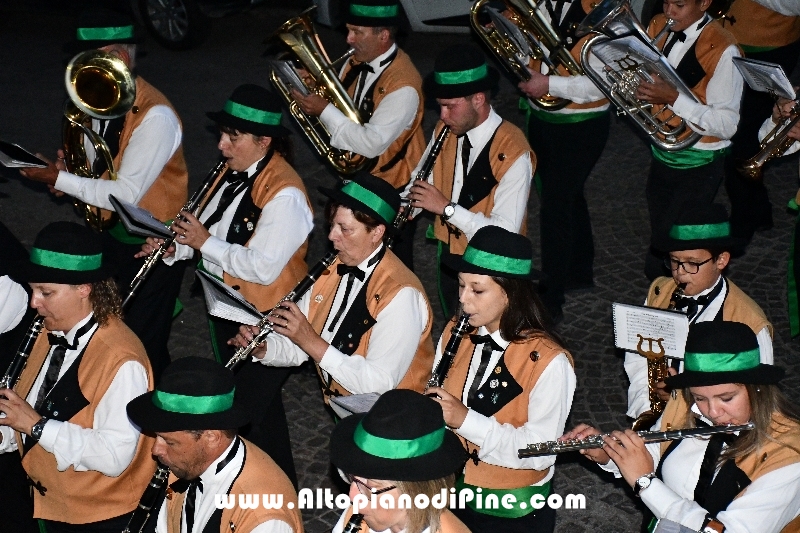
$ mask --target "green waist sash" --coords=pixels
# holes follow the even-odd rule
[[[651,145],[651,149],[653,157],[669,167],[679,169],[687,169],[700,167],[711,163],[720,157],[724,157],[729,151],[728,147],[717,150],[703,150],[695,148],[689,148],[673,152],[668,152]]]

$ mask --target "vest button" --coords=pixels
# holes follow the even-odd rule
[[[230,287],[234,290],[238,290],[236,291],[240,290],[240,286],[238,285],[234,285]]]
[[[58,411],[54,411],[53,414],[53,416],[57,416],[59,415]]]

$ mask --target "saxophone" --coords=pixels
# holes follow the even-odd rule
[[[37,315],[30,325],[23,340],[18,349],[16,354],[2,378],[0,378],[0,389],[13,389],[16,385],[22,372],[26,365],[35,342],[43,326],[44,318]]]
[[[463,337],[471,327],[469,324],[469,315],[461,313],[451,330],[451,336],[444,350],[442,357],[428,380],[426,388],[435,387],[441,387],[446,378],[450,368],[453,362]]]

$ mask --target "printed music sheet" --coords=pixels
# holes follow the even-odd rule
[[[778,64],[746,58],[736,56],[733,60],[734,64],[742,75],[747,84],[755,91],[764,92],[791,100],[796,99],[796,94],[792,85],[781,66]]]
[[[370,410],[381,394],[374,392],[369,393],[358,394],[347,396],[331,397],[330,404],[335,413],[342,419],[352,414],[359,413],[364,413]]]
[[[651,307],[616,303],[612,303],[616,347],[627,351],[636,352],[640,350],[659,353],[671,358],[682,359],[684,352],[689,326],[688,315],[678,311],[661,309]]]
[[[209,314],[216,317],[251,326],[257,325],[264,315],[254,306],[242,297],[238,292],[209,274],[200,270],[194,271],[201,282]]]

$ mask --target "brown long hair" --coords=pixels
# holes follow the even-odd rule
[[[512,342],[522,342],[538,337],[546,338],[564,347],[564,342],[554,330],[551,324],[551,320],[539,297],[536,284],[532,280],[491,276],[492,280],[502,288],[508,299],[508,305],[501,316],[499,329],[503,339]]]
[[[100,326],[106,325],[110,317],[122,318],[122,302],[117,285],[111,278],[96,282],[90,283],[91,289],[89,299],[93,309],[94,318]]]

